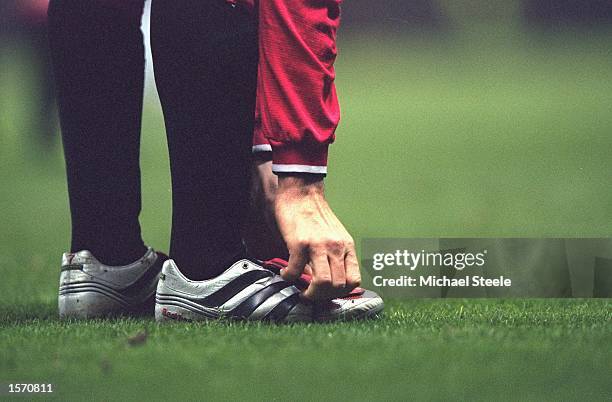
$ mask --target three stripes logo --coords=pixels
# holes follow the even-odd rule
[[[273,273],[266,270],[254,270],[243,273],[229,282],[221,288],[205,297],[199,298],[165,292],[158,292],[156,301],[163,306],[176,306],[194,313],[214,318],[211,309],[220,307],[252,285],[264,279],[274,277]],[[280,280],[265,282],[263,287],[256,289],[236,306],[230,310],[223,313],[224,318],[240,320],[249,319],[257,309],[272,297],[293,286],[290,282]],[[276,322],[284,320],[289,314],[301,301],[298,290],[294,288],[289,296],[282,295],[278,296],[278,301],[260,319]],[[175,314],[164,307],[161,313],[169,318],[175,318]]]

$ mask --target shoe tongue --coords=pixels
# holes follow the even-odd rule
[[[264,266],[265,265],[274,267],[280,270],[285,268],[288,266],[288,262],[285,260],[281,258],[274,258],[269,260],[263,261]]]
[[[275,258],[268,260],[259,262],[265,268],[275,273],[276,274],[280,275],[281,271],[287,267],[289,263],[285,260],[280,258]],[[312,279],[310,275],[302,274],[297,280],[294,285],[301,290],[305,290],[309,285]]]
[[[279,258],[275,258],[270,260],[260,261],[258,259],[257,263],[261,265],[265,268],[277,274],[279,274],[282,269],[286,268],[288,264],[285,260]]]
[[[354,289],[349,293],[349,294],[341,298],[349,298],[362,295],[365,293],[365,289],[358,287]]]

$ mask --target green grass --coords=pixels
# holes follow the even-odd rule
[[[93,398],[108,400],[123,398],[185,399],[328,400],[601,400],[609,398],[612,391],[610,377],[612,304],[608,301],[522,301],[426,300],[390,304],[384,319],[375,322],[284,326],[249,324],[211,323],[159,325],[150,320],[127,319],[78,323],[56,322],[54,307],[40,303],[1,309],[2,324],[0,362],[3,380],[53,382],[56,386],[56,398],[72,400]],[[147,332],[145,343],[131,345],[130,339]]]
[[[158,326],[151,320],[135,319],[66,323],[56,321],[56,299],[59,257],[69,244],[69,216],[62,159],[59,150],[44,153],[33,146],[28,130],[26,56],[17,52],[2,60],[0,123],[0,185],[3,190],[0,199],[0,381],[55,382],[59,399],[172,398],[253,399],[603,400],[611,397],[612,303],[608,300],[516,300],[398,301],[389,303],[385,318],[376,322],[321,325],[276,326],[220,323]],[[400,40],[381,37],[342,42],[337,76],[344,115],[336,143],[332,148],[328,192],[332,205],[358,241],[365,237],[458,236],[610,236],[612,209],[612,188],[610,184],[612,137],[612,57],[610,36],[543,38],[523,35],[468,33],[451,38]],[[143,230],[147,243],[167,251],[170,222],[170,187],[163,126],[158,104],[148,98],[143,129]],[[127,339],[145,330],[149,334],[143,344],[131,346]]]

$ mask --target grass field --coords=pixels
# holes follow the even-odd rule
[[[60,150],[44,153],[34,147],[27,129],[27,55],[18,53],[3,59],[0,80],[1,186],[0,215],[0,382],[55,382],[57,399],[173,398],[230,399],[239,398],[269,399],[568,400],[603,400],[612,398],[612,302],[608,300],[457,300],[389,301],[386,317],[377,322],[324,325],[274,326],[218,323],[159,326],[149,319],[61,323],[56,320],[56,297],[60,255],[69,245],[68,205]],[[612,232],[612,157],[612,57],[610,35],[586,37],[571,33],[557,38],[471,34],[447,39],[414,39],[401,42],[385,37],[342,43],[338,80],[344,116],[336,144],[332,147],[328,191],[331,203],[358,241],[364,237],[457,236],[609,236]],[[149,96],[143,130],[143,229],[146,242],[162,250],[167,249],[170,219],[170,188],[162,120],[157,103]],[[134,337],[145,341],[132,346]]]
[[[606,301],[428,301],[391,303],[383,320],[358,324],[276,326],[226,323],[157,325],[150,320],[95,321],[87,323],[61,323],[56,321],[55,307],[44,304],[1,306],[2,331],[0,335],[2,381],[40,381],[56,383],[58,399],[94,399],[114,400],[122,398],[159,399],[354,400],[585,400],[602,401],[610,398],[612,302]],[[148,335],[144,343],[132,344],[146,331]]]

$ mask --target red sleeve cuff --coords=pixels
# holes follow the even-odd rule
[[[326,174],[327,170],[328,144],[289,143],[270,141],[273,152],[273,163],[272,170],[276,173],[303,173]]]

